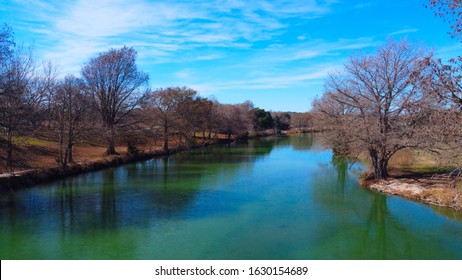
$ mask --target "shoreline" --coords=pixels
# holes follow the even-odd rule
[[[26,188],[35,185],[78,175],[91,172],[99,171],[107,168],[116,167],[127,164],[150,159],[160,156],[166,156],[166,153],[155,151],[157,152],[143,152],[136,156],[129,156],[124,154],[106,157],[102,160],[88,161],[71,164],[63,171],[62,167],[39,168],[16,172],[9,174],[5,173],[0,176],[0,192],[7,192]]]
[[[389,195],[399,196],[404,198],[423,203],[436,206],[450,208],[462,213],[462,189],[451,186],[450,178],[426,178],[423,176],[420,178],[393,178],[385,180],[364,180],[360,182],[362,187],[375,191]]]
[[[145,151],[141,151],[136,155],[129,155],[125,153],[113,156],[107,156],[103,159],[91,161],[91,160],[68,165],[65,171],[59,166],[47,168],[38,168],[21,171],[0,174],[0,193],[3,193],[27,188],[31,186],[66,178],[86,173],[98,171],[109,168],[121,166],[127,164],[149,160],[159,157],[168,156],[181,152],[193,149],[204,147],[203,145],[196,145],[191,147],[183,146],[172,148],[169,153],[159,150],[147,152]],[[227,142],[225,141],[216,141],[205,146],[208,146]]]
[[[148,160],[158,157],[169,156],[183,151],[221,144],[231,143],[237,139],[216,139],[210,142],[205,145],[199,144],[192,146],[178,146],[170,149],[169,154],[161,150],[151,151],[141,151],[136,155],[130,155],[123,153],[113,156],[107,156],[103,159],[95,160],[87,160],[83,162],[79,162],[68,165],[64,171],[61,166],[57,166],[46,168],[37,168],[20,171],[16,171],[12,173],[0,173],[0,193],[4,193],[26,188],[43,183],[50,182],[86,173],[98,171],[109,168],[121,166],[127,164]],[[273,133],[258,133],[246,139],[266,137],[276,135]]]

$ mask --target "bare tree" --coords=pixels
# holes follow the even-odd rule
[[[13,37],[13,33],[12,29],[8,25],[4,24],[2,28],[1,30],[0,28],[0,66],[3,66],[4,62],[5,64],[7,59],[13,52],[13,49],[15,45],[14,39]]]
[[[290,129],[291,121],[291,117],[290,113],[286,112],[273,112],[272,116],[274,121],[274,127],[277,133],[282,133],[280,132],[286,130]]]
[[[59,68],[58,64],[50,61],[46,61],[42,63],[40,72],[36,72],[32,81],[33,92],[35,93],[36,103],[39,107],[36,111],[33,118],[33,124],[36,129],[41,125],[43,125],[46,120],[49,128],[52,117],[52,103],[56,88],[58,79],[59,72]]]
[[[202,133],[202,144],[204,145],[208,143],[212,138],[212,134],[214,131],[216,136],[216,109],[213,102],[205,98],[200,97],[196,97],[191,104],[192,105],[189,111],[191,112],[190,116],[187,118],[189,122],[194,133],[197,131]]]
[[[82,80],[72,75],[68,75],[59,83],[56,89],[56,93],[53,97],[53,114],[55,122],[55,127],[58,132],[60,147],[59,161],[63,169],[64,170],[68,164],[73,162],[73,147],[77,139],[83,132],[87,128],[85,120],[86,114],[90,109],[88,105],[90,100],[84,90],[84,84]]]
[[[429,70],[422,73],[418,78],[421,85],[429,95],[438,98],[442,105],[440,109],[433,114],[432,132],[434,136],[438,136],[440,144],[438,148],[439,150],[439,157],[449,163],[461,166],[458,158],[462,150],[461,144],[462,138],[462,56],[456,59],[449,59],[448,64],[444,64],[441,59],[433,60],[428,58],[424,63],[429,66]],[[454,161],[447,161],[453,157]]]
[[[313,116],[311,112],[306,112],[302,113],[292,113],[290,123],[291,128],[295,129],[298,132],[306,131],[315,129],[317,129],[313,127],[314,125],[313,120]]]
[[[227,135],[227,139],[230,140],[233,135],[237,137],[243,136],[245,134],[252,128],[252,121],[250,117],[250,112],[254,106],[247,102],[240,104],[218,104],[218,116],[220,124],[220,130]]]
[[[433,60],[427,60],[426,62],[431,68],[431,70],[420,77],[423,84],[429,92],[438,96],[444,100],[457,107],[462,111],[462,57],[460,56],[456,59],[453,58],[448,61],[448,64],[444,64],[441,59]]]
[[[388,161],[397,151],[407,147],[415,147],[424,143],[428,144],[429,139],[420,136],[420,132],[429,122],[432,110],[436,109],[430,96],[425,94],[415,80],[427,67],[422,61],[431,56],[424,49],[410,45],[407,41],[398,42],[388,41],[386,45],[382,47],[373,55],[362,55],[351,57],[349,62],[345,66],[344,72],[330,75],[325,84],[325,92],[321,99],[315,100],[313,107],[322,116],[323,126],[332,132],[331,137],[332,143],[346,155],[367,151],[372,163],[375,178],[384,179],[388,177]]]
[[[429,5],[426,6],[433,9],[436,16],[442,17],[451,24],[451,32],[447,32],[454,38],[461,37],[462,40],[462,0],[429,0]]]
[[[30,113],[31,128],[33,132],[40,130],[40,126],[42,126],[46,120],[50,121],[51,113],[51,102],[56,88],[58,72],[58,67],[55,63],[49,62],[43,62],[40,68],[34,72],[30,86],[31,88],[30,103],[33,107]]]
[[[462,56],[456,58],[452,58],[445,64],[441,59],[433,60],[427,60],[428,65],[431,67],[432,71],[423,76],[421,82],[431,94],[439,96],[443,102],[447,102],[445,110],[440,110],[435,116],[439,124],[435,129],[435,133],[441,136],[443,142],[447,144],[446,147],[451,152],[442,153],[444,158],[453,157],[458,158],[454,155],[460,155],[461,149],[460,141],[462,140],[462,80]],[[449,0],[445,1],[435,0],[429,0],[429,5],[434,11],[435,15],[441,17],[452,25],[449,34],[462,42],[462,0]],[[460,165],[461,160],[455,160],[455,163]]]
[[[121,125],[125,117],[133,111],[141,102],[145,95],[143,88],[147,83],[149,78],[147,74],[137,69],[136,60],[137,52],[132,48],[124,47],[120,49],[111,49],[107,52],[99,54],[97,57],[90,59],[88,63],[83,67],[81,73],[86,85],[86,89],[93,97],[94,102],[101,116],[102,122],[106,131],[106,137],[108,145],[106,152],[107,155],[117,154],[115,148],[116,128]]]
[[[16,47],[2,57],[2,63],[0,77],[1,81],[0,88],[0,124],[1,134],[5,137],[6,149],[7,153],[6,158],[6,165],[8,170],[13,171],[13,154],[14,148],[13,137],[18,134],[25,131],[30,124],[31,116],[34,111],[35,102],[37,101],[31,85],[34,74],[34,61],[30,52],[26,51],[21,47]],[[6,41],[13,40],[8,38]]]
[[[186,103],[193,101],[197,93],[195,90],[185,87],[170,87],[163,89],[159,89],[151,93],[145,104],[145,108],[152,113],[154,123],[162,128],[163,142],[163,150],[165,153],[169,153],[169,137],[175,127],[177,129],[183,126],[181,123],[186,116]]]

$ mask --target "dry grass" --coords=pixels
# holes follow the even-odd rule
[[[429,203],[441,206],[445,206],[453,208],[458,210],[462,210],[462,189],[439,188],[434,188],[436,189],[428,190],[424,191],[424,197]]]
[[[399,151],[390,159],[389,166],[390,170],[395,171],[399,171],[402,173],[433,173],[438,174],[447,172],[454,169],[457,163],[453,161],[446,161],[428,152],[416,149],[404,149]]]
[[[14,138],[14,143],[17,148],[14,152],[15,167],[13,171],[18,172],[33,169],[41,169],[58,167],[59,149],[59,142],[49,139],[45,136],[39,137],[26,137],[23,136]],[[98,162],[113,159],[105,155],[106,150],[106,146],[104,142],[102,143],[95,139],[95,142],[80,142],[74,145],[73,154],[74,164],[80,164]],[[154,141],[152,138],[137,136],[137,148],[141,153],[150,154],[162,152],[162,141]],[[6,151],[0,142],[0,174],[9,172],[5,165]],[[122,155],[127,154],[127,144],[122,142],[116,146],[116,151]],[[169,142],[170,150],[175,150],[180,147],[179,141],[172,136]],[[216,135],[215,140],[221,140],[226,138],[226,135]],[[201,139],[197,139],[197,144],[201,143]]]
[[[361,183],[365,186],[377,191],[392,195],[396,195],[434,205],[449,207],[462,212],[462,175],[449,173],[462,163],[451,161],[445,161],[430,153],[415,149],[403,149],[395,154],[390,160],[389,165],[390,179],[378,181],[370,178],[363,178]]]
[[[20,171],[32,169],[51,168],[58,166],[59,148],[59,142],[42,138],[32,137],[17,137],[14,141],[14,143],[17,147],[13,154],[15,161],[15,171]],[[104,144],[98,143],[89,143],[83,142],[75,145],[73,152],[74,160],[77,164],[104,160],[107,156],[105,155],[106,147]],[[140,151],[149,152],[157,151],[161,149],[161,144],[158,140],[156,144],[148,138],[144,143],[139,145]],[[119,153],[124,154],[127,152],[127,146],[119,145],[115,148]],[[3,159],[0,165],[0,173],[5,173],[7,170]],[[6,151],[0,144],[0,158],[6,158]],[[174,146],[176,145],[173,141],[170,145]]]
[[[369,182],[368,188],[391,195],[396,195],[434,205],[452,208],[462,212],[462,184],[461,179],[445,177],[430,177],[426,178],[403,178]]]

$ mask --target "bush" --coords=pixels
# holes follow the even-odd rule
[[[139,153],[140,152],[135,143],[131,141],[128,141],[127,144],[127,151],[128,155],[133,156],[137,156]]]

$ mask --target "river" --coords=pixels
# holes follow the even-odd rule
[[[462,259],[462,216],[453,211],[429,206],[396,197],[387,196],[361,188],[358,183],[361,166],[350,164],[342,159],[332,157],[332,152],[318,144],[316,134],[273,137],[194,150],[170,156],[81,175],[1,195],[0,200],[0,259]]]

